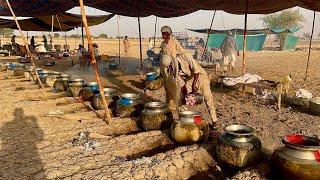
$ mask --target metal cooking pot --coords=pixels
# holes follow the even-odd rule
[[[146,74],[146,80],[148,81],[152,81],[158,78],[159,76],[159,74],[155,72],[150,72]]]
[[[181,121],[183,123],[188,123],[195,124],[193,123],[197,124],[201,122],[202,120],[201,113],[196,111],[185,111],[183,112],[179,112],[179,121]]]
[[[262,147],[260,140],[254,136],[254,130],[251,126],[243,125],[236,124],[234,125],[230,125],[225,128],[225,132],[219,136],[218,141],[216,148],[216,152],[218,160],[230,166],[237,167],[246,167],[252,164],[256,163],[261,159]]]
[[[135,104],[136,100],[140,99],[138,98],[140,97],[136,94],[132,93],[127,93],[123,94],[119,97],[121,97],[119,101],[119,103],[122,105],[126,105],[124,106],[129,105]]]
[[[92,92],[96,94],[99,93],[99,86],[97,82],[90,82],[86,84],[88,85],[87,86],[91,91]]]
[[[302,135],[288,135],[282,139],[282,142],[285,146],[275,150],[271,158],[272,162],[272,165],[274,173],[273,173],[276,178],[297,179],[316,180],[320,179],[320,141],[319,139]]]

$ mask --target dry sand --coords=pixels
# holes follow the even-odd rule
[[[177,147],[171,140],[166,132],[156,131],[150,131],[144,132],[138,127],[136,118],[114,118],[111,124],[107,124],[104,120],[97,118],[96,114],[92,111],[89,104],[80,102],[72,98],[67,98],[64,93],[55,93],[49,88],[42,90],[31,82],[27,82],[24,78],[13,77],[13,72],[0,72],[1,109],[0,118],[0,179],[42,179],[46,178],[91,179],[187,179],[193,176],[209,179],[208,174],[216,174],[213,148],[215,144],[211,141],[204,144]],[[218,118],[224,125],[236,123],[244,123],[250,125],[256,130],[256,134],[261,140],[264,148],[270,153],[276,148],[281,146],[281,137],[287,134],[296,133],[320,137],[320,117],[311,115],[298,108],[283,107],[281,112],[277,111],[275,104],[260,100],[250,95],[242,97],[236,91],[219,91],[214,87],[215,78],[213,75],[213,93],[217,107]],[[278,81],[285,75],[291,74],[293,78],[290,94],[294,94],[297,89],[302,88],[309,90],[316,96],[320,96],[320,50],[314,50],[311,55],[308,81],[303,81],[307,55],[307,51],[281,52],[266,51],[252,53],[248,53],[248,72],[258,74],[266,79]],[[139,56],[138,45],[137,41],[132,43],[132,48],[128,57],[122,58],[122,65],[126,71],[133,74],[117,78],[106,78],[105,64],[99,65],[103,78],[103,83],[116,88],[119,93],[130,92],[140,93],[143,87],[140,75],[134,75],[136,67],[139,67]],[[81,77],[89,81],[95,81],[91,68],[67,65],[65,60],[60,60],[55,67],[49,69],[67,72],[76,77]],[[144,102],[155,100],[165,100],[164,89],[149,91],[142,98]],[[117,55],[117,41],[113,40],[97,44],[105,44],[105,47],[101,47],[102,51],[112,55]],[[203,112],[205,118],[209,117],[203,104],[191,108]],[[47,116],[49,111],[61,111],[64,115]],[[89,131],[89,137],[79,139],[79,133]],[[237,63],[238,68],[235,75],[240,74],[240,59]],[[144,43],[144,49],[143,53],[145,58],[146,43]],[[37,61],[38,66],[42,66],[43,62]],[[205,176],[200,176],[201,172],[206,172]],[[6,57],[4,61],[9,61]]]

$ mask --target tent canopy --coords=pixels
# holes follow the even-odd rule
[[[222,10],[229,13],[238,14],[244,14],[246,11],[246,2],[248,2],[248,14],[264,14],[271,13],[297,6],[311,10],[320,11],[320,1],[316,0],[210,0],[212,1],[204,0],[145,0],[141,1],[133,0],[85,0],[84,5],[117,14],[136,17],[138,16],[142,17],[151,15],[155,15],[161,17],[175,17],[191,13],[201,9],[206,10]],[[79,1],[73,0],[68,1],[62,0],[11,0],[12,7],[17,16],[26,16],[59,14],[79,5]],[[5,0],[0,0],[0,15],[5,16],[12,16],[8,8]]]
[[[267,28],[263,29],[255,29],[247,30],[247,34],[249,35],[262,34],[276,34],[285,32],[288,33],[292,33],[296,32],[301,28],[296,27],[295,28],[285,29],[271,29]],[[244,33],[244,29],[240,29],[236,28],[235,29],[221,30],[209,29],[188,29],[188,30],[199,33],[206,33],[206,35],[209,31],[209,34],[226,34],[228,30],[229,31],[236,32],[236,34],[240,34],[243,35]]]
[[[64,13],[60,14],[54,15],[53,22],[54,25],[53,30],[56,31],[68,31],[73,29],[77,27],[80,27],[82,22],[81,15],[72,14],[68,13]],[[47,15],[45,16],[41,16],[22,20],[18,20],[22,30],[27,31],[51,31],[52,25],[52,17],[51,15]],[[115,15],[113,14],[109,14],[111,15],[93,16],[87,16],[88,24],[90,26],[92,26],[97,25],[109,20],[110,19]],[[17,29],[16,23],[12,20],[2,19],[0,17],[0,28],[6,28]],[[59,22],[60,22],[61,28],[60,30]]]

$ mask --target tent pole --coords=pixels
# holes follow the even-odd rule
[[[84,27],[82,26],[84,26],[83,22],[81,22],[81,26],[82,40],[82,45],[84,48]]]
[[[23,40],[23,44],[24,43],[28,54],[31,58],[32,66],[33,66],[33,70],[35,74],[39,84],[42,89],[44,89],[44,87],[40,79],[38,74],[35,70],[36,68],[34,60],[35,60],[34,54],[31,53],[29,48],[28,43],[26,40],[24,35],[22,31],[18,21],[17,20],[15,13],[14,13],[10,4],[9,0],[6,0],[8,7],[11,12],[12,15],[19,30],[21,36]]]
[[[57,15],[58,14],[55,15],[59,26],[60,30],[63,32],[61,24],[59,19]],[[67,45],[66,32],[65,30],[65,36],[64,38],[65,42],[66,47]]]
[[[118,14],[117,16],[117,24],[118,38],[118,64],[120,67],[120,57],[121,59],[120,55],[121,57],[120,52],[121,54],[120,49],[121,44],[120,35],[120,31],[119,18],[120,18]]]
[[[153,48],[155,48],[156,35],[157,27],[157,17],[156,15],[155,24],[155,28],[154,35],[154,39],[153,42],[154,40]]]
[[[140,65],[141,73],[143,68],[142,53],[142,44],[141,40],[142,42],[141,37],[141,31],[140,16],[140,9],[138,12],[138,20],[139,34],[139,38],[140,52]]]
[[[306,69],[305,76],[304,80],[307,80],[308,72],[310,57],[311,52],[312,40],[314,32],[315,20],[316,15],[316,11],[314,11],[313,20],[312,29],[309,43],[309,47],[308,56],[307,65]]]
[[[87,23],[87,20],[84,7],[83,0],[79,0],[79,2],[81,10],[82,20],[83,24],[85,27],[87,39],[88,40],[89,50],[91,57],[91,62],[94,69],[95,74],[97,83],[98,83],[101,97],[105,97],[102,84],[101,83],[99,72],[93,50],[91,34]],[[105,111],[105,115],[109,124],[111,121],[111,117],[107,102],[105,98],[102,98],[102,100],[104,107]]]
[[[247,31],[247,18],[248,12],[247,14],[248,10],[248,0],[246,0],[246,4],[245,7],[246,5],[245,18],[244,32],[243,45],[243,52],[242,67],[242,75],[244,75],[246,71],[245,70],[245,65],[246,55],[245,57],[246,53],[246,47]]]
[[[210,26],[208,31],[207,32],[207,38],[205,46],[204,53],[207,51],[207,48],[209,37],[210,32],[212,28],[214,19],[216,14],[216,10],[215,10],[213,15],[212,18]],[[203,60],[204,54],[201,58],[201,62]]]

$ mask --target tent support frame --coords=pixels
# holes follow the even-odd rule
[[[27,40],[26,40],[24,35],[22,31],[18,21],[14,12],[10,4],[9,0],[6,0],[8,7],[9,8],[12,15],[19,30],[21,37],[22,35],[23,43],[24,43],[28,54],[31,58],[32,66],[33,66],[33,70],[35,74],[39,84],[42,89],[44,89],[44,87],[42,83],[36,70],[34,69],[36,69],[35,62],[34,63],[35,59],[34,54],[32,54],[29,48]]]
[[[79,0],[80,8],[81,9],[82,21],[86,31],[87,41],[88,39],[89,50],[91,57],[91,62],[95,72],[96,80],[99,86],[99,89],[101,97],[105,97],[104,90],[103,92],[103,87],[101,81],[98,66],[97,68],[97,63],[95,58],[92,44],[92,40],[91,35],[87,21],[86,15],[85,12],[83,0]],[[108,124],[109,123],[111,123],[111,117],[110,112],[108,108],[108,104],[105,98],[102,98],[103,106],[104,104],[105,116],[107,119]]]
[[[309,43],[308,54],[307,64],[306,68],[304,81],[306,81],[308,76],[308,71],[310,58],[311,52],[312,41],[314,32],[315,20],[316,15],[316,11],[314,11],[313,20],[311,34]]]
[[[141,31],[140,16],[140,10],[139,8],[138,15],[138,20],[139,34],[139,40],[140,54],[140,69],[142,73],[143,67],[142,52],[142,44]]]
[[[246,72],[246,47],[247,31],[247,24],[248,8],[248,0],[246,0],[245,8],[246,8],[245,14],[245,18],[244,22],[245,20],[244,30],[243,45],[243,52],[242,67],[242,77]]]

